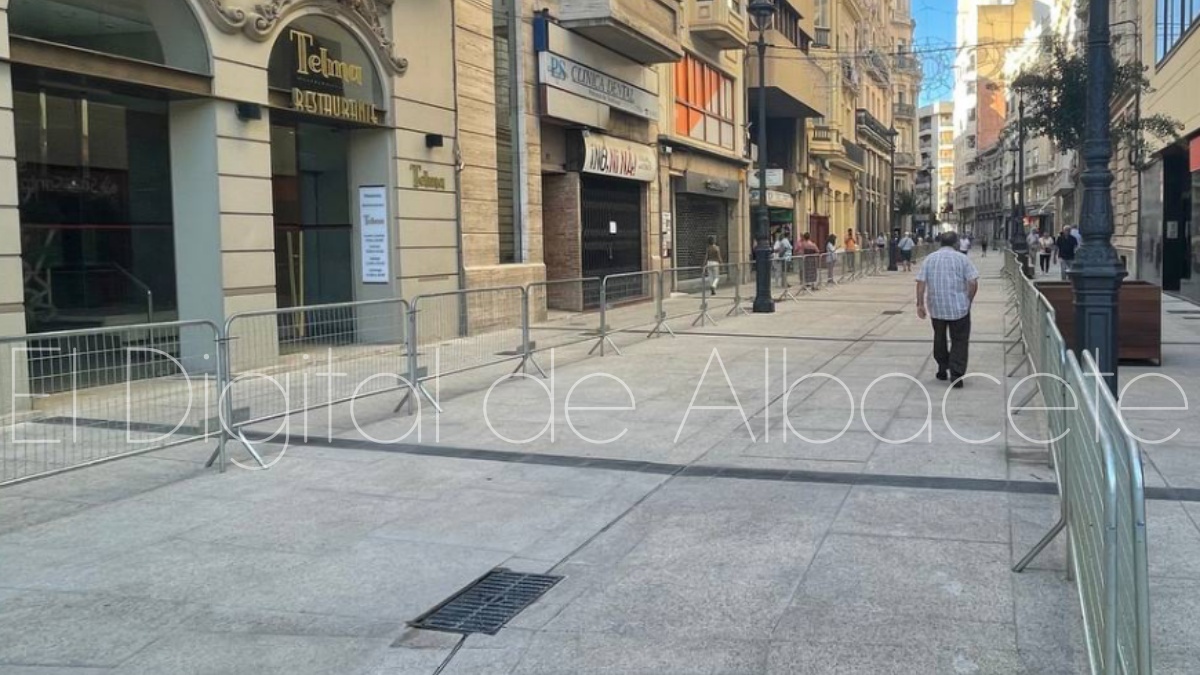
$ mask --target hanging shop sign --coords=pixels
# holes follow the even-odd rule
[[[768,189],[766,195],[767,206],[771,208],[779,208],[790,209],[794,208],[795,202],[794,197],[787,193]],[[758,189],[752,189],[750,192],[751,204],[758,205],[760,197]]]
[[[582,172],[597,174],[645,182],[651,182],[656,178],[658,169],[656,152],[651,147],[608,136],[593,133],[583,137],[585,152]]]
[[[779,187],[783,185],[784,172],[782,168],[768,168],[766,171],[766,184],[768,188]],[[759,172],[755,170],[747,172],[747,183],[750,188],[759,188]]]
[[[362,284],[385,284],[389,282],[390,256],[388,241],[388,224],[387,191],[386,186],[360,186],[359,191],[359,204]]]
[[[363,124],[379,125],[384,114],[379,105],[381,86],[367,54],[354,37],[342,27],[324,17],[308,16],[297,20],[281,33],[272,51],[269,78],[271,89],[287,91],[291,108],[303,113]]]

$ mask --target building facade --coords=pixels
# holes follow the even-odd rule
[[[953,206],[955,173],[954,150],[953,103],[949,101],[940,101],[918,109],[918,162],[921,168],[916,191],[917,221],[928,223],[927,231],[953,229],[955,214]]]
[[[955,204],[960,229],[973,232],[976,225],[979,181],[976,176],[978,155],[999,142],[1001,133],[1007,124],[1008,79],[1005,68],[1009,52],[1019,47],[1032,23],[1049,15],[1049,6],[1039,0],[959,0],[957,17],[957,38],[962,49],[956,54],[955,71]]]
[[[1166,114],[1182,124],[1180,142],[1163,142],[1152,138],[1147,156],[1140,158],[1146,164],[1140,175],[1140,197],[1137,277],[1161,284],[1165,290],[1179,293],[1193,300],[1200,300],[1200,206],[1200,110],[1195,93],[1195,74],[1200,66],[1200,38],[1196,27],[1200,24],[1200,8],[1196,4],[1156,0],[1152,2],[1121,2],[1114,19],[1123,11],[1139,24],[1141,62],[1149,66],[1148,74],[1153,92],[1135,102],[1142,115]],[[1127,198],[1116,208],[1120,212],[1128,211]]]
[[[177,319],[222,322],[229,313],[344,301],[400,297],[461,287],[455,170],[460,145],[455,99],[452,6],[415,0],[253,2],[238,0],[13,0],[0,6],[0,137],[4,144],[0,268],[0,335]]]

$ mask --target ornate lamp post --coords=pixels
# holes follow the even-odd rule
[[[769,218],[767,202],[766,155],[767,132],[766,95],[766,50],[765,29],[777,10],[773,0],[750,0],[748,10],[755,20],[758,30],[757,46],[758,60],[758,105],[757,134],[759,199],[754,225],[755,242],[754,255],[756,270],[756,291],[752,310],[756,313],[771,313],[776,309],[771,294],[771,254]]]
[[[1111,242],[1114,229],[1111,190],[1113,179],[1109,166],[1112,155],[1110,108],[1113,75],[1108,0],[1088,0],[1087,84],[1084,149],[1085,168],[1081,177],[1084,190],[1080,226],[1083,243],[1076,255],[1075,264],[1069,272],[1075,291],[1076,348],[1092,353],[1110,391],[1117,395],[1119,345],[1117,329],[1119,289],[1126,273]]]
[[[1015,151],[1017,155],[1014,169],[1018,174],[1014,186],[1015,198],[1013,202],[1013,211],[1009,234],[1011,247],[1020,262],[1022,269],[1027,276],[1031,276],[1031,272],[1028,245],[1024,228],[1025,207],[1024,198],[1024,155],[1025,139],[1024,116],[1024,103],[1023,98],[1019,98],[1018,109],[1018,135]]]

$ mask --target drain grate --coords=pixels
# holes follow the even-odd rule
[[[881,315],[890,316],[900,315],[904,313],[902,310],[887,310],[881,312]]]
[[[493,636],[509,621],[551,588],[564,577],[539,574],[518,573],[504,568],[499,568],[492,571],[412,622],[413,627],[425,629],[465,633],[483,633]]]

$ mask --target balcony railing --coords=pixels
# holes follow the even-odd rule
[[[884,125],[867,110],[860,108],[856,110],[856,123],[860,131],[864,131],[877,137],[877,142],[882,145],[886,146],[890,146],[892,142],[892,131]]]
[[[858,165],[865,166],[865,151],[863,147],[847,140],[843,138],[842,142],[843,148],[848,159]]]
[[[871,50],[864,60],[869,75],[881,84],[886,84],[890,83],[890,70],[888,60],[883,54],[875,50]]]
[[[916,108],[914,104],[899,103],[895,103],[893,109],[894,114],[896,117],[915,118],[916,114]]]
[[[916,166],[915,154],[908,152],[897,152],[895,155],[895,163],[897,167],[915,168]]]
[[[826,27],[815,27],[815,34],[812,47],[827,48],[831,47],[831,29]]]
[[[813,128],[813,140],[816,142],[823,142],[827,143],[834,142],[839,135],[838,131],[830,127],[817,126]]]

